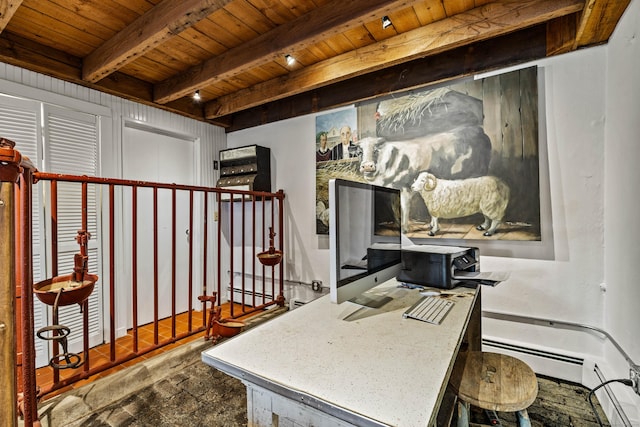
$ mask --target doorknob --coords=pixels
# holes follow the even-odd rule
[[[191,230],[187,229],[185,231],[187,242],[188,243],[190,243],[190,231]]]

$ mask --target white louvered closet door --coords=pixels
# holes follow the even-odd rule
[[[41,168],[42,150],[42,137],[40,124],[41,112],[39,102],[14,98],[7,96],[0,96],[0,136],[15,142],[17,150],[24,156],[28,157],[36,167]],[[42,227],[43,219],[41,186],[36,185],[33,189],[32,206],[32,244],[33,276],[34,284],[46,277],[44,258],[43,237],[44,232]],[[48,347],[42,340],[35,338],[36,363],[38,367],[48,364]],[[47,318],[47,307],[36,299],[34,313],[34,321],[36,330],[45,325]]]
[[[53,173],[94,176],[98,175],[99,122],[97,116],[56,107],[44,104],[43,108],[44,126],[44,170]],[[77,232],[82,228],[81,215],[81,185],[77,183],[68,183],[60,182],[58,188],[58,275],[71,274],[74,266],[74,254],[79,253],[79,246],[76,240]],[[88,244],[89,272],[102,276],[98,208],[98,203],[100,188],[93,184],[88,184],[88,231],[91,236]],[[69,327],[71,331],[69,338],[69,352],[82,352],[83,317],[78,304],[59,308],[59,324]],[[100,279],[89,299],[89,347],[103,343],[102,283]],[[50,277],[52,272],[51,254],[48,254],[47,272]],[[48,200],[50,187],[46,185],[46,200]]]

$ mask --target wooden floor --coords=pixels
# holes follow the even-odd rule
[[[45,400],[70,390],[75,389],[116,372],[195,340],[203,340],[204,332],[201,332],[152,351],[85,379],[45,395]],[[106,343],[89,349],[89,356],[92,367],[102,365],[110,360],[110,344]],[[141,350],[154,344],[154,323],[138,327],[138,347]],[[54,377],[54,369],[49,366],[45,366],[36,370],[36,383],[39,388],[44,390],[49,388],[53,383]],[[116,340],[116,358],[131,354],[133,337],[131,329],[126,335]],[[160,320],[158,328],[159,336],[159,343],[172,337],[172,325],[171,318]],[[176,315],[176,336],[189,331],[189,312]],[[197,329],[204,324],[202,311],[193,310],[191,317],[191,330]],[[75,369],[59,369],[60,380],[70,377],[77,373],[82,367]],[[230,305],[227,303],[222,305],[221,318],[230,318]],[[242,305],[235,304],[234,314],[242,313]],[[239,318],[244,319],[252,315]]]
[[[599,426],[588,400],[589,389],[581,385],[566,382],[548,377],[538,376],[538,384],[539,388],[538,397],[528,410],[531,421],[532,427],[595,427]],[[517,425],[515,413],[497,413],[501,423],[505,427],[516,427]],[[482,411],[472,408],[472,421],[478,423],[487,423],[487,419]],[[595,396],[593,396],[593,400],[603,425],[610,426]]]

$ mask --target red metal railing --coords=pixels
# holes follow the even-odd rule
[[[207,319],[206,300],[200,299],[201,321],[193,323],[194,296],[217,294],[216,303],[219,307],[229,286],[230,318],[237,318],[273,305],[284,306],[282,263],[272,266],[264,266],[256,259],[258,254],[276,246],[267,240],[268,230],[275,233],[279,250],[283,247],[283,190],[276,193],[244,191],[205,187],[46,173],[37,171],[19,157],[19,153],[5,143],[0,149],[0,178],[15,182],[15,230],[9,243],[15,248],[15,271],[11,273],[22,315],[17,318],[18,343],[11,352],[18,355],[16,361],[21,410],[26,425],[38,425],[37,400],[49,393],[206,329]],[[109,345],[109,360],[95,362],[89,358],[89,305],[86,299],[82,303],[82,365],[75,369],[73,374],[61,378],[59,369],[53,369],[53,384],[39,388],[35,378],[33,271],[31,256],[31,186],[49,181],[47,205],[50,219],[49,250],[52,275],[58,277],[58,232],[64,220],[58,215],[59,197],[59,184],[80,186],[81,229],[77,238],[79,243],[87,231],[88,195],[91,187],[99,197],[103,233],[101,238],[103,273],[108,283],[101,277],[93,292],[103,292],[103,311],[107,313],[109,334],[103,338]],[[170,229],[171,301],[170,306],[171,330],[169,336],[159,330],[161,280],[160,265],[167,260],[159,255],[160,236],[166,244],[167,234],[159,228],[159,192],[170,193],[171,224]],[[116,348],[118,315],[124,309],[117,295],[124,289],[130,289],[131,309],[127,335],[131,335],[129,351]],[[140,210],[140,191],[148,188],[152,193],[152,243],[141,241],[138,225]],[[177,272],[177,219],[180,206],[182,215],[188,215],[187,271],[180,276]],[[153,257],[152,269],[152,296],[142,294],[139,272],[139,249],[149,247]],[[145,345],[139,336],[140,322],[139,304],[152,298],[153,309],[153,344]],[[129,244],[131,283],[116,273],[119,268],[116,250]],[[176,325],[177,295],[187,295],[188,327],[180,332]],[[18,171],[17,182],[5,171],[10,167]],[[58,341],[52,341],[52,354],[59,354]],[[124,218],[131,218],[130,230],[124,230]],[[187,195],[188,203],[179,206],[180,197]],[[201,231],[202,236],[192,236],[195,226]],[[76,255],[76,270],[84,257]],[[202,254],[201,261],[194,258],[196,249]],[[195,284],[196,271],[202,282]],[[217,217],[211,224],[212,209]],[[1,248],[5,248],[4,238],[0,238]],[[257,279],[263,283],[261,289],[257,285]],[[238,220],[242,228],[236,231]],[[216,269],[213,277],[208,273]]]

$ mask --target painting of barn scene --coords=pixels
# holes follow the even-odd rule
[[[328,181],[332,178],[341,178],[401,189],[402,201],[400,219],[403,232],[410,238],[531,241],[540,241],[540,208],[537,67],[532,67],[482,79],[464,81],[428,90],[417,90],[358,106],[349,120],[348,110],[316,118],[316,220],[318,234],[328,234]]]

